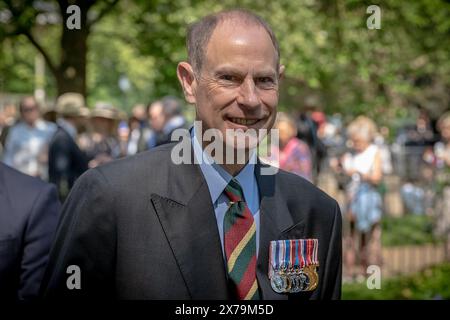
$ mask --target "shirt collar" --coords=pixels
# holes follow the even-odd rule
[[[220,165],[214,162],[211,156],[204,151],[199,142],[196,135],[195,128],[191,128],[191,134],[192,142],[196,161],[199,165],[208,186],[213,204],[215,203],[233,177]],[[242,188],[246,202],[251,202],[254,196],[253,192],[256,182],[254,175],[254,168],[256,152],[253,152],[249,161],[235,178],[238,181]]]

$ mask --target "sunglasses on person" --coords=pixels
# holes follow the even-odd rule
[[[36,106],[31,106],[23,107],[21,111],[23,112],[21,113],[28,113],[34,111],[38,110],[37,109],[37,106],[35,105]]]

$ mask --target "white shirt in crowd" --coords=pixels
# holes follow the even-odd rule
[[[46,179],[48,174],[47,171],[47,160],[48,144],[52,136],[56,130],[56,125],[50,122],[38,119],[33,127],[23,122],[19,122],[12,127],[9,132],[6,140],[3,158],[4,163],[26,174]]]

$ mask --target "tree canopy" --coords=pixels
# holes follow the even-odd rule
[[[196,0],[121,0],[107,2],[87,1],[86,14],[86,56],[85,93],[90,103],[99,100],[110,100],[127,111],[133,103],[150,101],[167,94],[182,94],[176,78],[176,64],[186,58],[185,39],[186,26],[204,15],[221,10],[239,7],[251,10],[265,18],[273,28],[280,43],[282,63],[286,65],[286,77],[282,85],[280,108],[297,111],[307,106],[317,106],[329,113],[340,112],[346,115],[366,114],[380,121],[392,121],[406,117],[411,107],[419,106],[429,110],[434,118],[449,108],[450,98],[450,4],[443,0],[419,0],[414,2],[387,0],[379,4],[381,11],[381,29],[368,30],[366,22],[370,14],[366,13],[370,1],[342,0],[303,0],[299,1],[283,0],[268,2],[245,0],[200,1]],[[74,54],[65,65],[62,52],[71,52],[78,42],[69,44],[61,39],[72,31],[63,29],[61,4],[68,1],[7,1],[0,5],[0,92],[29,93],[33,88],[34,54],[46,51],[54,66],[47,65],[47,92],[52,95],[62,92],[59,76],[52,69],[60,67],[63,77],[68,65],[77,64],[75,60],[84,58]],[[44,4],[57,8],[55,22],[44,24],[38,23]],[[9,2],[20,3],[25,9],[18,14],[12,13]],[[119,89],[119,80],[127,78],[130,83],[129,90]],[[31,34],[42,48],[38,48],[27,33]]]

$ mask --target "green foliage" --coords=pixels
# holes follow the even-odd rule
[[[390,279],[382,280],[380,290],[375,289],[371,290],[367,288],[366,283],[350,284],[344,284],[342,290],[342,298],[346,300],[396,300],[413,299],[418,300],[441,299],[450,299],[450,264],[446,263],[441,265],[429,268],[417,274],[410,276],[403,276]]]
[[[429,243],[434,243],[438,240],[433,236],[433,220],[431,217],[423,215],[407,215],[398,218],[390,217],[385,217],[382,221],[382,246],[419,245]]]
[[[202,1],[198,0],[121,0],[116,8],[91,29],[88,58],[88,97],[90,102],[100,99],[111,99],[126,109],[137,101],[146,102],[166,94],[182,95],[176,76],[176,66],[179,61],[186,59],[185,37],[186,26],[204,15],[224,9],[239,7],[250,9],[268,20],[278,37],[281,49],[281,62],[286,65],[286,75],[280,93],[280,106],[286,110],[300,110],[311,98],[328,113],[339,112],[350,116],[365,114],[386,125],[393,127],[398,126],[410,116],[409,107],[419,104],[430,110],[435,118],[448,106],[450,98],[450,21],[450,4],[439,0],[421,0],[412,2],[389,0],[381,2],[381,30],[368,30],[366,25],[368,1],[283,0],[268,2],[245,0]],[[27,92],[32,85],[31,76],[22,81],[23,86],[8,84],[16,79],[18,74],[15,70],[4,77],[4,90],[16,92]],[[120,76],[126,74],[133,87],[125,96],[118,88],[117,83]],[[48,49],[55,45],[55,34],[46,30],[40,33]],[[0,59],[0,70],[20,68],[21,63],[7,59]],[[48,86],[54,85],[52,81],[47,80]]]
[[[33,50],[24,38],[20,38],[15,41],[6,40],[0,43],[0,92],[27,92],[29,93],[33,91],[34,71],[34,61]]]
[[[119,10],[96,25],[89,40],[89,46],[94,49],[88,52],[88,102],[91,106],[97,101],[108,101],[113,103],[125,111],[129,111],[133,104],[150,102],[154,90],[155,72],[158,68],[155,64],[154,56],[142,54],[138,51],[136,41],[137,33],[137,29],[129,17],[138,9],[134,6],[130,5],[126,10]],[[122,92],[119,87],[118,83],[121,76],[126,76],[130,82],[130,90],[126,92]]]

